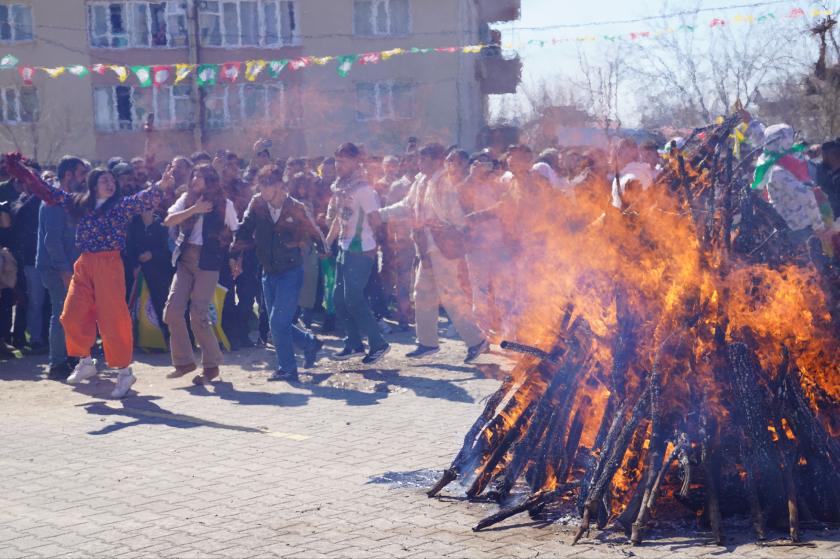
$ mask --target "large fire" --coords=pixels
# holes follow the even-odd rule
[[[529,267],[517,272],[522,321],[515,326],[517,343],[506,346],[526,353],[466,436],[464,446],[430,496],[458,478],[471,498],[489,497],[508,507],[480,524],[480,528],[526,510],[536,515],[551,504],[576,502],[583,518],[576,542],[595,520],[600,528],[612,522],[626,530],[634,543],[640,543],[652,516],[675,517],[682,510],[709,526],[720,543],[724,515],[750,512],[758,538],[764,538],[766,526],[785,526],[793,540],[798,540],[800,521],[840,521],[837,472],[840,461],[840,382],[836,325],[832,320],[825,272],[813,264],[808,245],[789,244],[774,252],[781,242],[764,209],[741,178],[727,143],[735,118],[695,134],[679,153],[674,147],[667,168],[652,189],[633,193],[625,211],[604,211],[611,186],[595,179],[577,187],[574,199],[543,191],[520,229],[520,261]],[[531,495],[516,504],[511,492],[523,479]]]

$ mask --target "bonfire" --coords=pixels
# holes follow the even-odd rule
[[[749,165],[732,156],[732,129],[739,122],[735,115],[721,124],[696,130],[682,148],[672,147],[668,166],[651,189],[636,193],[625,211],[602,214],[608,186],[594,183],[580,187],[573,203],[559,203],[534,214],[523,244],[530,281],[520,286],[527,322],[518,326],[517,341],[502,346],[523,355],[465,436],[463,447],[428,495],[432,498],[457,479],[470,499],[493,499],[502,508],[475,526],[477,531],[527,510],[536,519],[559,507],[574,508],[581,517],[575,543],[596,524],[599,530],[612,525],[625,531],[633,544],[641,543],[654,520],[696,519],[721,544],[726,518],[750,514],[757,539],[767,538],[767,529],[782,528],[797,542],[803,525],[840,521],[840,385],[834,270],[825,258],[819,238],[797,243],[768,203],[749,189]]]

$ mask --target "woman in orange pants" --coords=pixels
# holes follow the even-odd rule
[[[94,169],[87,178],[87,192],[81,195],[70,194],[47,185],[24,167],[7,163],[11,174],[19,178],[29,191],[49,204],[62,206],[78,219],[76,243],[82,254],[75,264],[61,319],[64,328],[68,354],[81,359],[68,379],[69,384],[76,384],[97,374],[96,361],[90,358],[90,350],[96,341],[97,325],[103,341],[106,360],[109,366],[118,370],[117,382],[111,396],[116,399],[125,396],[136,380],[130,368],[133,350],[132,322],[126,305],[124,273],[120,251],[124,249],[128,224],[135,215],[154,209],[163,197],[165,188],[172,188],[174,184],[171,168],[167,170],[161,182],[131,196],[122,196],[113,174],[106,169]]]

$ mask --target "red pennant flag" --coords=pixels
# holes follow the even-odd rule
[[[710,27],[723,26],[727,23],[723,20],[718,18],[714,18],[710,23]]]
[[[457,47],[441,47],[439,48],[435,48],[434,50],[439,53],[454,53],[458,51]]]
[[[28,86],[33,85],[33,80],[35,73],[35,68],[27,66],[23,66],[19,68],[19,72],[23,80],[24,84]]]
[[[160,87],[167,82],[172,72],[171,66],[165,65],[160,65],[152,67],[152,82],[154,87]]]
[[[307,57],[298,58],[290,61],[288,66],[293,70],[298,70],[304,68],[308,66],[310,62]]]
[[[108,68],[108,66],[103,64],[95,64],[91,66],[91,71],[92,71],[97,74],[104,75]]]
[[[366,64],[374,64],[379,62],[381,57],[380,52],[371,52],[363,54],[359,57],[358,63],[363,65]]]
[[[220,73],[220,77],[221,81],[226,81],[232,83],[236,82],[239,76],[241,69],[242,63],[237,61],[235,62],[227,62],[221,65]]]
[[[806,15],[804,10],[801,8],[795,8],[793,9],[792,9],[788,17],[792,19],[794,18],[803,17]]]

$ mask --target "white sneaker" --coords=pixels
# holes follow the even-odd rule
[[[71,374],[67,379],[68,384],[77,384],[98,374],[97,367],[97,361],[89,357],[80,359],[78,363]]]
[[[116,386],[112,392],[110,397],[117,399],[123,398],[128,393],[132,386],[137,380],[130,368],[119,369],[119,373],[117,379]]]

